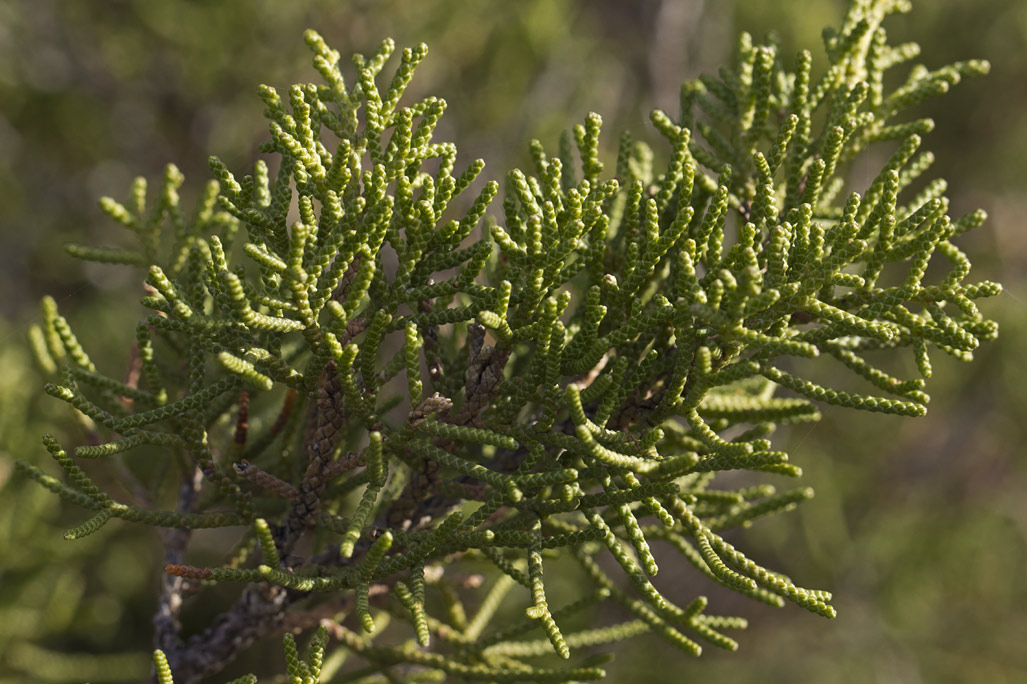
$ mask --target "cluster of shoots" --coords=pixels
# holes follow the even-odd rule
[[[406,48],[386,79],[393,43],[353,60],[356,78],[348,82],[337,53],[312,31],[305,35],[323,84],[297,84],[284,93],[261,86],[271,135],[251,173],[239,176],[211,157],[212,176],[192,213],[179,204],[182,175],[171,165],[155,193],[139,178],[124,204],[105,197],[101,208],[139,240],[132,248],[67,247],[75,258],[141,267],[145,281],[128,377],[113,377],[97,367],[49,298],[33,338],[40,361],[55,376],[45,391],[70,404],[89,438],[74,448],[43,438],[65,478],[19,463],[37,481],[90,513],[67,539],[98,533],[115,518],[162,528],[167,550],[155,638],[157,682],[191,683],[216,672],[252,643],[284,635],[290,681],[407,681],[570,682],[604,677],[594,655],[609,643],[651,631],[673,648],[697,657],[706,645],[733,650],[745,619],[708,613],[702,582],[716,583],[770,606],[792,605],[832,618],[831,595],[761,566],[726,540],[723,532],[792,508],[813,495],[809,488],[786,485],[802,473],[769,439],[779,426],[816,420],[822,404],[913,416],[925,414],[932,353],[966,359],[998,330],[974,302],[1001,291],[995,282],[966,282],[971,264],[954,240],[983,222],[983,211],[952,219],[944,180],[922,181],[934,158],[920,146],[931,120],[895,121],[902,111],[988,67],[972,60],[932,71],[915,65],[903,85],[886,93],[883,75],[917,56],[915,44],[888,46],[881,19],[906,5],[892,0],[856,0],[839,31],[825,31],[826,60],[787,55],[742,35],[734,67],[683,85],[679,113],[652,112],[658,152],[624,134],[606,163],[597,114],[565,133],[555,154],[532,142],[532,168],[484,182],[482,159],[459,163],[456,145],[432,137],[447,104],[435,96],[407,103],[403,93],[428,47]],[[238,598],[206,631],[183,634],[178,615],[215,585],[237,586]],[[188,543],[200,528],[229,528],[239,540],[218,563],[195,564]],[[813,362],[849,370],[844,390],[802,378]],[[849,163],[872,147],[887,159],[873,178],[850,179]],[[583,629],[581,617],[603,601],[618,605],[619,622]],[[663,593],[683,576],[695,583],[695,600],[680,606]],[[291,634],[318,629],[304,661]],[[83,464],[111,460],[110,472]]]

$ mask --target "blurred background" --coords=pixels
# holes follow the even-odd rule
[[[42,377],[27,354],[26,333],[44,293],[53,294],[101,369],[125,368],[136,312],[126,305],[124,289],[137,287],[130,269],[85,267],[60,249],[66,241],[112,246],[126,237],[95,205],[101,194],[124,198],[134,175],[157,181],[169,160],[184,170],[186,207],[208,176],[207,155],[218,154],[234,169],[248,168],[267,133],[255,85],[315,80],[301,31],[313,26],[342,54],[370,51],[387,35],[401,47],[425,40],[432,48],[412,87],[449,100],[440,139],[457,141],[464,161],[483,156],[494,178],[525,162],[531,137],[554,146],[560,131],[595,110],[604,117],[608,150],[625,127],[650,141],[646,115],[656,105],[675,113],[679,83],[730,60],[737,32],[778,33],[785,56],[809,46],[822,65],[821,28],[840,23],[845,1],[808,0],[800,5],[752,0],[517,0],[402,2],[398,0],[107,0],[0,0],[0,681],[137,681],[145,677],[161,552],[153,532],[118,523],[82,541],[64,542],[62,531],[82,521],[82,513],[12,472],[11,459],[49,460],[38,439],[46,431],[75,442],[65,407],[41,393]],[[700,660],[688,660],[653,637],[641,637],[608,665],[612,682],[1027,682],[1027,419],[1027,242],[1022,233],[1027,201],[1027,4],[1021,0],[921,0],[911,14],[888,21],[890,42],[919,41],[922,62],[933,69],[958,59],[988,58],[993,72],[917,109],[938,123],[925,144],[938,156],[932,175],[948,178],[953,216],[983,206],[992,218],[958,243],[974,261],[973,279],[1000,280],[1007,290],[982,308],[1001,324],[1001,336],[968,365],[937,356],[930,414],[916,421],[827,408],[823,422],[777,436],[818,496],[797,511],[756,525],[737,540],[755,559],[808,585],[833,590],[840,617],[829,622],[791,606],[781,610],[749,603],[686,574],[659,577],[658,586],[687,601],[700,592],[711,596],[711,612],[749,617],[737,654],[708,649]],[[270,672],[284,671],[272,652]]]

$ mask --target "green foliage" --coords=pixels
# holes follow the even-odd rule
[[[433,96],[400,106],[426,45],[404,50],[391,78],[381,77],[395,45],[353,59],[356,77],[348,81],[333,50],[312,30],[305,35],[324,85],[297,84],[285,95],[262,86],[271,139],[261,150],[281,159],[240,177],[212,156],[210,181],[192,213],[179,204],[183,174],[170,165],[154,198],[138,179],[126,204],[105,197],[100,207],[138,238],[133,249],[68,248],[71,257],[145,268],[147,316],[136,327],[137,365],[129,383],[102,374],[49,298],[32,339],[42,367],[59,375],[46,392],[70,404],[100,440],[68,452],[49,434],[43,442],[68,482],[22,460],[17,466],[58,495],[93,512],[65,538],[98,534],[114,518],[177,530],[166,535],[167,563],[156,627],[158,682],[192,682],[221,670],[248,645],[279,632],[321,626],[305,662],[288,634],[284,646],[291,681],[319,681],[329,634],[370,665],[345,674],[347,682],[381,673],[392,682],[451,677],[487,681],[581,681],[605,676],[592,661],[565,668],[527,662],[551,654],[567,660],[582,650],[651,631],[679,650],[699,656],[703,642],[734,651],[742,618],[706,614],[705,596],[678,606],[658,589],[658,541],[717,584],[769,605],[793,604],[832,618],[831,593],[803,587],[752,560],[726,540],[722,532],[795,507],[813,494],[806,486],[782,492],[752,477],[716,477],[732,470],[797,478],[802,473],[768,439],[780,425],[819,419],[814,401],[885,413],[923,416],[934,349],[964,361],[998,330],[973,301],[1001,291],[995,282],[965,283],[971,264],[952,239],[983,222],[983,211],[952,220],[941,180],[910,191],[934,158],[918,149],[931,121],[894,122],[895,115],[989,66],[978,60],[911,72],[904,85],[886,93],[883,74],[915,54],[908,46],[889,47],[881,21],[905,2],[855,1],[839,31],[824,33],[829,64],[817,79],[809,51],[791,61],[742,35],[735,67],[684,85],[677,117],[655,110],[650,120],[670,151],[660,168],[650,147],[622,135],[615,165],[603,162],[600,116],[592,114],[566,136],[556,156],[532,143],[533,169],[508,173],[500,221],[488,215],[500,184],[478,181],[485,162],[475,159],[458,172],[456,146],[432,138],[447,103]],[[124,451],[165,463],[132,504],[97,484],[75,459],[112,457]],[[228,583],[243,584],[236,603],[199,635],[184,636],[178,616],[182,599]],[[261,563],[236,550],[214,564],[185,564],[191,529],[241,527],[240,550],[255,539]],[[846,166],[872,146],[892,141],[890,156],[865,189],[851,191]],[[863,387],[830,388],[802,377],[809,361],[823,354],[839,361]],[[632,618],[615,626],[570,630],[574,615],[600,601],[616,602]],[[490,586],[470,620],[458,584],[461,568],[489,568]],[[588,583],[578,597],[550,591],[553,564],[573,560]],[[490,630],[493,615],[517,584],[526,620]],[[392,615],[412,624],[416,641],[378,640]],[[903,349],[920,377],[901,379],[898,360]],[[546,641],[515,640],[538,629]]]

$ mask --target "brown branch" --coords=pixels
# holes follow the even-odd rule
[[[473,323],[468,326],[468,364],[465,373],[465,402],[451,422],[460,425],[471,425],[477,427],[483,427],[480,416],[498,390],[500,382],[503,378],[503,372],[512,350],[484,345],[486,330],[480,323]]]
[[[356,452],[349,452],[346,456],[329,462],[325,468],[321,475],[322,479],[326,483],[330,482],[345,473],[353,469],[366,465]]]
[[[365,330],[369,324],[369,320],[362,316],[351,320],[347,325],[345,332],[339,339],[340,345],[345,346],[349,344],[353,338]]]
[[[236,450],[241,453],[247,441],[249,422],[249,396],[248,392],[242,392],[239,397],[237,413],[237,420],[233,443]]]
[[[154,646],[168,653],[178,648],[181,626],[179,619],[184,581],[184,575],[164,574],[161,579],[161,586],[158,609],[152,620],[155,628]],[[191,531],[186,529],[171,529],[164,532],[163,537],[165,548],[164,563],[168,566],[180,565],[183,561],[185,548],[191,535]],[[194,468],[188,477],[184,479],[179,489],[178,513],[190,513],[199,491],[202,476],[199,468]]]
[[[301,503],[296,506],[290,515],[308,524],[312,515],[317,509],[318,500],[327,483],[323,475],[330,462],[341,430],[345,423],[345,416],[343,412],[343,394],[341,384],[334,362],[330,362],[325,369],[325,381],[323,387],[318,391],[313,424],[314,430],[305,443],[308,466],[304,474],[300,485]]]
[[[468,353],[464,392],[465,400],[458,412],[449,418],[448,422],[458,425],[469,425],[482,428],[481,415],[498,391],[505,366],[510,356],[510,350],[498,348],[485,344],[486,329],[480,323],[470,323],[468,327],[467,349]],[[439,464],[429,459],[424,459],[412,474],[411,480],[386,512],[384,524],[396,529],[409,529],[435,518],[459,503],[458,499],[431,495],[438,484]],[[442,438],[436,441],[436,445],[452,453],[457,446],[452,440]],[[415,422],[428,413],[422,406],[410,414],[416,417]],[[473,478],[461,478],[457,481],[463,483],[474,483]]]
[[[133,389],[137,389],[142,367],[142,358],[137,344],[133,344],[130,351],[130,355],[128,367],[125,378],[125,385]],[[125,408],[131,410],[134,402],[131,398],[122,396],[120,399]]]
[[[191,637],[183,644],[164,649],[175,678],[176,684],[194,684],[203,678],[219,672],[243,650],[277,630],[285,622],[285,610],[289,602],[287,592],[283,587],[261,583],[247,586],[233,608],[219,616],[211,627]],[[156,684],[155,676],[150,683]]]
[[[433,388],[438,388],[444,379],[445,373],[441,357],[438,352],[438,331],[437,326],[431,325],[420,326],[420,331],[424,342],[422,348],[427,362],[428,372]],[[418,306],[419,312],[427,314],[432,312],[434,307],[434,298],[419,301]],[[435,282],[430,278],[426,284],[430,285]]]
[[[164,570],[166,574],[176,577],[197,580],[201,580],[210,579],[213,575],[212,569],[208,568],[182,564],[166,564]]]
[[[358,272],[362,259],[361,255],[357,255],[353,259],[340,279],[336,287],[333,291],[331,297],[333,300],[342,301],[349,286],[355,278]]]
[[[283,498],[295,501],[301,501],[300,491],[294,486],[261,469],[244,460],[233,464],[233,468],[238,475]]]

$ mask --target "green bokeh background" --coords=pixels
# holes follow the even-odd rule
[[[845,2],[543,0],[301,0],[289,3],[264,0],[0,0],[0,502],[0,681],[138,681],[145,676],[161,551],[153,531],[118,523],[83,541],[65,542],[61,533],[83,517],[11,471],[13,457],[44,463],[43,431],[72,443],[82,441],[64,406],[41,393],[42,378],[26,352],[25,333],[43,294],[52,293],[101,368],[114,374],[126,366],[136,310],[126,305],[138,285],[131,271],[84,266],[63,254],[64,241],[114,245],[124,236],[95,206],[98,195],[124,197],[135,174],[156,180],[169,160],[186,172],[186,204],[207,177],[206,156],[217,153],[235,170],[249,166],[266,132],[254,86],[262,81],[278,87],[314,78],[301,34],[314,26],[342,53],[371,50],[386,35],[402,46],[425,40],[432,49],[412,88],[450,102],[438,134],[459,144],[463,161],[483,155],[491,178],[525,162],[531,137],[554,145],[559,132],[595,110],[604,117],[608,151],[624,127],[644,137],[649,108],[675,108],[678,84],[729,60],[737,31],[778,32],[785,54],[820,45],[820,29],[839,22]],[[609,669],[612,682],[1027,682],[1027,469],[1022,446],[1027,438],[1027,239],[1022,230],[1027,207],[1027,4],[1021,0],[920,0],[911,16],[893,17],[886,26],[893,41],[917,40],[928,67],[977,56],[992,60],[993,72],[919,108],[939,124],[926,143],[938,155],[933,174],[948,178],[954,216],[984,206],[990,222],[959,242],[975,262],[975,277],[1001,280],[1007,292],[982,306],[1001,326],[1001,339],[984,347],[970,366],[938,357],[929,416],[914,420],[827,409],[823,422],[778,435],[818,494],[798,511],[758,524],[738,540],[756,559],[809,585],[833,590],[840,617],[829,622],[792,607],[778,611],[740,599],[666,563],[656,583],[672,597],[711,596],[711,612],[746,615],[751,623],[736,654],[708,649],[700,660],[688,659],[648,636],[621,650]],[[282,672],[281,656],[269,651],[248,663],[257,671]]]

